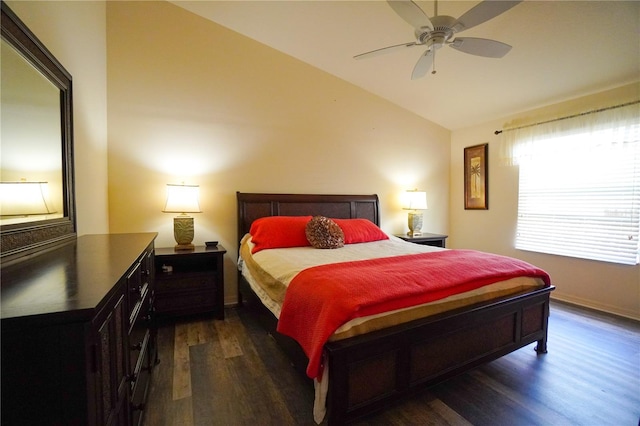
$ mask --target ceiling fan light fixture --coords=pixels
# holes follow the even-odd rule
[[[435,34],[437,35],[434,35],[428,40],[427,45],[430,49],[437,50],[443,47],[446,41],[446,39],[443,35],[439,34]]]

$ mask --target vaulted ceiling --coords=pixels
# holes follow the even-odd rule
[[[362,60],[353,60],[354,55],[387,46],[415,41],[412,27],[395,13],[386,1],[312,1],[172,1],[177,5],[367,90],[440,125],[453,130],[505,117],[512,114],[634,82],[640,81],[640,1],[542,1],[526,0],[495,18],[463,32],[457,36],[493,39],[511,45],[513,49],[502,59],[486,58],[463,53],[445,46],[436,53],[435,73],[416,80],[410,80],[413,67],[425,48],[418,46]],[[448,15],[457,18],[480,2],[474,1],[440,0],[437,5],[439,15]],[[430,18],[434,16],[434,1],[415,1]]]

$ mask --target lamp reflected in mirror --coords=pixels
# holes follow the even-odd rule
[[[426,192],[415,189],[413,190],[407,190],[404,195],[403,209],[409,210],[408,217],[408,222],[409,232],[406,234],[411,237],[422,235],[423,215],[422,210],[427,210],[427,199]]]
[[[45,219],[49,215],[57,213],[50,199],[49,186],[47,182],[38,182],[18,181],[16,182],[0,182],[0,215],[3,220],[17,219],[32,216],[40,216],[41,219]]]
[[[194,238],[194,218],[186,213],[197,213],[201,212],[199,204],[199,185],[172,184],[167,184],[167,195],[165,207],[162,212],[173,213],[181,213],[174,218],[174,237],[176,241],[175,251],[194,250],[194,246],[192,242]]]

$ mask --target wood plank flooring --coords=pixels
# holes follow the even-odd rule
[[[357,423],[361,425],[640,425],[640,323],[553,301],[549,325],[548,354],[538,356],[531,345],[432,388],[417,396]],[[162,326],[158,332],[160,364],[154,369],[145,422],[147,426],[252,425],[315,425],[312,414],[313,392],[311,383],[292,368],[275,342],[243,308],[227,308],[225,321],[197,318]]]

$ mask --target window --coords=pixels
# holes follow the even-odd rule
[[[507,157],[520,166],[518,216],[515,248],[525,250],[633,265],[638,264],[640,224],[640,103],[625,106],[505,132],[504,146]]]

